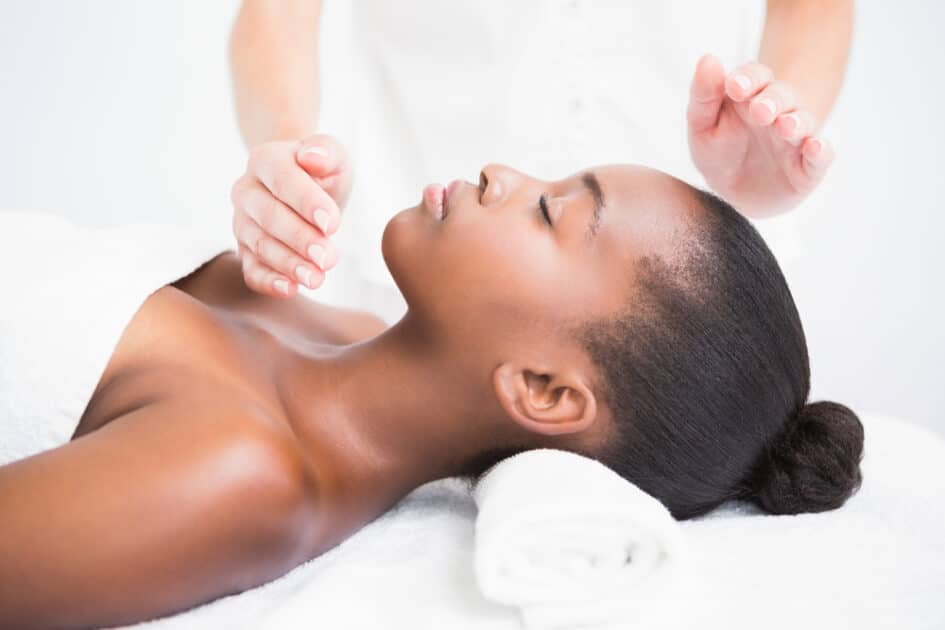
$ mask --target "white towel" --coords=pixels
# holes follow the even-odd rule
[[[527,628],[545,629],[610,623],[619,618],[623,623],[632,618],[634,603],[672,578],[687,553],[682,530],[664,505],[599,462],[571,452],[555,449],[535,449],[507,458],[486,472],[472,492],[480,510],[476,519],[474,562],[478,586],[489,600],[519,607]]]
[[[180,225],[138,224],[104,228],[84,227],[58,216],[32,212],[0,212],[0,268],[3,277],[0,291],[0,465],[68,443],[123,332],[138,308],[153,291],[190,273],[218,253],[231,248],[231,233],[196,234]]]

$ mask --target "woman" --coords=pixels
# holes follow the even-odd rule
[[[839,404],[823,402],[807,405],[809,373],[805,339],[795,306],[776,262],[752,226],[725,202],[657,171],[635,166],[600,166],[556,182],[541,181],[496,164],[481,171],[479,186],[461,181],[425,188],[422,204],[398,213],[385,228],[382,253],[409,307],[405,316],[389,329],[371,315],[336,310],[302,300],[278,300],[248,290],[233,251],[215,257],[198,271],[151,294],[126,329],[68,445],[0,467],[0,627],[115,625],[163,615],[262,583],[331,548],[425,482],[456,474],[474,478],[505,455],[536,447],[561,448],[597,458],[663,502],[678,519],[701,515],[729,498],[752,499],[775,514],[838,508],[859,487],[863,432],[856,414]]]

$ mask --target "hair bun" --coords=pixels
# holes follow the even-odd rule
[[[767,511],[777,514],[790,514],[825,511],[839,507],[860,488],[862,480],[860,466],[863,450],[864,432],[862,423],[854,412],[842,404],[826,401],[804,405],[769,447],[761,475],[760,487],[756,493],[757,500]]]

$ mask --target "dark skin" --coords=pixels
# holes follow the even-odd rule
[[[599,392],[599,374],[567,326],[613,314],[632,299],[633,271],[642,257],[655,254],[670,258],[692,216],[691,189],[679,180],[643,167],[601,166],[556,182],[541,181],[500,165],[488,165],[479,183],[454,186],[443,222],[434,217],[431,198],[394,216],[384,232],[383,255],[409,306],[405,317],[391,328],[366,313],[328,307],[302,298],[274,299],[247,289],[236,254],[223,253],[189,276],[158,290],[143,303],[123,334],[70,443],[0,468],[0,627],[95,626],[125,624],[168,614],[264,583],[337,545],[423,483],[456,474],[461,462],[488,447],[518,444],[594,453],[612,431],[612,419]],[[604,206],[596,236],[587,231],[596,204],[588,172],[599,182]],[[551,226],[538,205],[545,194]]]

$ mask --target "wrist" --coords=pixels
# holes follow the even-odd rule
[[[251,150],[256,146],[263,143],[270,142],[294,140],[300,140],[313,134],[316,133],[314,124],[308,124],[301,122],[297,119],[286,119],[267,126],[267,128],[258,132],[251,137],[247,147]]]

